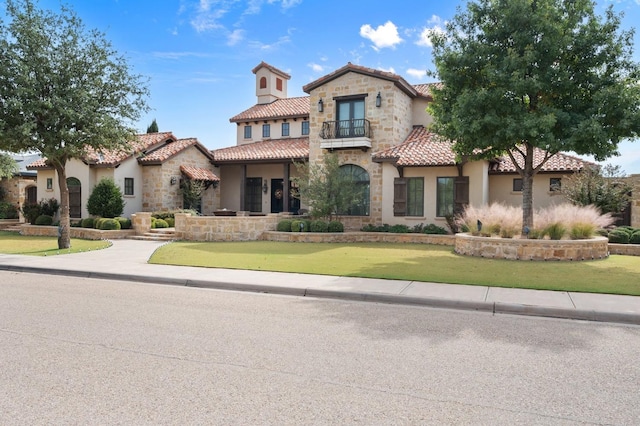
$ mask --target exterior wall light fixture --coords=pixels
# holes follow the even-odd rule
[[[376,97],[375,103],[376,107],[381,107],[381,94],[379,91]]]
[[[264,179],[264,182],[262,188],[264,194],[265,192],[265,195],[268,191],[268,184],[266,179]]]
[[[177,182],[177,178],[175,176],[171,176],[170,180],[170,184],[173,185],[175,185]]]
[[[318,112],[323,112],[324,106],[322,98],[320,98],[320,100],[318,102]]]

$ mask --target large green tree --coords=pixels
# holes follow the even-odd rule
[[[16,162],[10,155],[0,152],[0,180],[4,178],[11,178],[14,174],[18,172],[18,167]]]
[[[443,84],[434,88],[430,110],[435,120],[434,130],[454,142],[454,150],[463,158],[493,158],[506,154],[511,158],[523,180],[523,228],[533,226],[533,177],[553,155],[561,151],[573,151],[579,154],[592,154],[599,162],[617,153],[617,146],[622,139],[638,137],[640,126],[640,106],[639,65],[632,60],[632,32],[620,30],[620,18],[610,7],[603,16],[595,15],[593,2],[588,0],[478,0],[467,4],[466,10],[459,10],[444,32],[432,34],[433,53],[437,76]],[[546,154],[535,159],[536,149],[543,149]]]
[[[96,30],[87,30],[74,11],[63,5],[59,12],[38,9],[36,1],[28,0],[6,0],[6,15],[9,22],[0,22],[0,148],[13,152],[34,151],[40,152],[57,172],[61,198],[61,211],[59,248],[68,248],[70,244],[69,198],[65,169],[68,160],[84,157],[88,150],[126,149],[134,134],[133,125],[148,108],[146,102],[148,92],[146,79],[133,73],[125,58],[117,53],[103,33]]]

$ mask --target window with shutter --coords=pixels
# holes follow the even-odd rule
[[[394,216],[406,216],[407,198],[407,180],[403,178],[395,178],[394,181]]]

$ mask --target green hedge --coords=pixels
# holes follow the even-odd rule
[[[614,243],[627,244],[629,243],[630,235],[629,233],[624,231],[624,230],[615,229],[611,231],[610,231],[608,236],[609,242]]]
[[[313,232],[317,232],[324,233],[328,232],[328,222],[327,222],[320,220],[313,220],[315,221],[311,221],[310,227],[310,231]]]
[[[335,233],[344,232],[344,226],[341,222],[337,221],[330,221],[328,225],[328,232]]]
[[[277,231],[282,232],[291,232],[291,224],[292,220],[286,219],[281,221],[277,224]]]
[[[49,215],[41,215],[37,217],[35,221],[35,225],[46,226],[51,226],[53,223],[53,217]]]
[[[95,220],[94,218],[84,218],[83,220],[82,218],[81,224],[80,224],[82,228],[94,228],[94,224]]]
[[[131,219],[123,217],[119,217],[115,218],[120,224],[121,229],[131,229],[132,226]]]
[[[118,220],[109,218],[104,218],[99,221],[100,225],[99,229],[102,230],[120,230],[121,228],[120,222]]]

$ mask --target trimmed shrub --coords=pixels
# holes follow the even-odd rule
[[[32,225],[35,225],[35,222],[38,216],[42,215],[42,209],[40,204],[24,204],[21,210],[27,222]]]
[[[637,231],[633,233],[629,239],[629,243],[632,244],[640,244],[640,232]]]
[[[409,233],[409,228],[407,225],[401,224],[398,224],[391,226],[390,231],[392,233]]]
[[[422,229],[422,233],[427,234],[439,234],[443,235],[448,234],[447,230],[445,228],[438,226],[434,224],[428,224]]]
[[[104,218],[100,220],[100,225],[99,229],[102,230],[120,230],[121,228],[120,222],[118,220],[109,218]]]
[[[110,218],[114,218],[122,214],[124,207],[124,201],[122,193],[120,189],[115,183],[113,179],[107,178],[103,178],[94,188],[87,202],[87,210],[92,215]]]
[[[628,244],[630,239],[630,235],[626,232],[623,230],[615,229],[611,231],[610,230],[608,237],[610,243]]]
[[[163,219],[156,219],[154,223],[154,228],[168,228],[169,226],[167,222]]]
[[[600,235],[601,236],[608,237],[609,232],[608,230],[603,228],[600,228],[596,230],[596,234]]]
[[[175,218],[173,217],[169,217],[165,219],[164,219],[170,227],[175,227]]]
[[[286,219],[281,221],[277,224],[277,228],[276,230],[280,232],[291,232],[292,228],[292,220]]]
[[[85,218],[81,220],[80,225],[83,228],[94,228],[94,225],[95,219],[90,217],[91,218]]]
[[[302,220],[304,225],[303,232],[310,232],[312,219],[304,219]]]
[[[97,229],[101,229],[102,223],[104,222],[105,218],[99,217],[94,219],[94,228]]]
[[[344,232],[344,226],[341,222],[337,221],[330,221],[328,225],[328,232],[335,233],[339,233]]]
[[[292,220],[291,223],[291,231],[294,232],[303,232],[304,230],[304,222],[301,220]]]
[[[323,233],[328,232],[328,222],[327,222],[320,220],[315,220],[311,222],[310,228],[310,232],[319,232]]]
[[[35,225],[45,226],[49,226],[53,224],[53,217],[49,215],[43,215],[45,214],[38,216],[35,221]]]
[[[131,221],[129,218],[121,217],[116,217],[118,218],[114,218],[120,223],[120,229],[131,229],[132,225]]]

